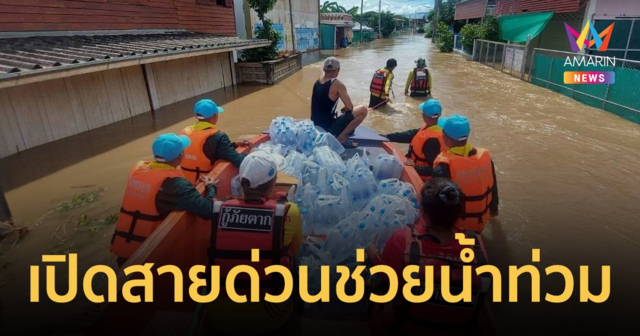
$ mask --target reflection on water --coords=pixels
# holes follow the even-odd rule
[[[489,149],[496,163],[501,201],[500,218],[489,225],[483,234],[492,262],[501,266],[531,264],[531,248],[540,248],[542,252],[541,268],[552,264],[579,265],[613,265],[611,305],[583,305],[569,310],[563,305],[493,304],[498,321],[507,333],[521,330],[523,322],[535,330],[545,325],[590,320],[609,321],[632,312],[612,309],[612,305],[630,305],[633,297],[624,291],[634,287],[640,272],[636,263],[640,252],[640,226],[638,218],[640,163],[637,156],[640,151],[640,129],[637,125],[608,113],[586,106],[566,97],[508,76],[483,65],[467,61],[456,55],[432,52],[430,42],[420,37],[406,37],[393,40],[381,41],[336,52],[309,55],[311,64],[276,86],[242,86],[205,95],[223,103],[225,110],[219,125],[232,139],[257,133],[267,128],[272,118],[282,115],[308,118],[312,85],[321,74],[322,63],[312,61],[331,55],[340,57],[342,66],[340,78],[347,85],[354,104],[368,104],[368,89],[373,71],[385,65],[387,57],[398,59],[394,90],[397,95],[390,106],[371,113],[365,123],[382,133],[420,127],[422,121],[416,107],[420,101],[403,96],[406,77],[419,56],[426,58],[433,78],[433,95],[442,102],[445,115],[456,113],[467,115],[472,123],[471,143]],[[30,222],[49,210],[56,201],[74,195],[73,185],[97,185],[109,189],[103,201],[104,206],[112,206],[120,201],[128,170],[137,159],[150,157],[150,142],[160,132],[178,132],[193,121],[189,118],[194,98],[145,115],[75,137],[40,147],[1,161],[1,175],[14,216],[19,220]],[[20,247],[10,252],[6,257],[18,259],[25,265],[38,259],[39,246],[48,240],[44,226],[35,230]],[[107,250],[110,232],[106,232],[95,243],[93,252],[99,254]],[[543,288],[543,298],[546,290],[559,294],[563,286],[556,279]],[[597,281],[601,269],[592,266],[592,281]],[[604,323],[592,327],[606,330]],[[22,268],[22,280],[26,280],[26,270]]]

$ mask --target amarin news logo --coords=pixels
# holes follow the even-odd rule
[[[603,52],[607,51],[608,46],[613,30],[615,22],[613,23],[599,34],[591,23],[587,22],[580,34],[571,27],[565,22],[565,27],[571,47],[574,52],[579,52],[585,48],[590,48],[596,45],[598,51]],[[615,81],[615,72],[595,71],[566,71],[564,74],[564,84],[613,84]],[[573,67],[588,66],[615,66],[615,57],[586,55],[579,56],[567,56],[564,66],[568,65]],[[587,43],[586,39],[590,31],[593,39]]]
[[[605,51],[607,50],[613,28],[615,23],[613,23],[599,34],[597,32],[593,26],[588,21],[580,34],[579,34],[571,27],[566,23],[564,23],[569,40],[573,51],[576,52],[580,52],[586,44],[586,40],[589,30],[591,31],[593,38],[589,43],[588,48],[590,48],[595,44],[599,51]],[[603,36],[606,39],[602,40]],[[572,38],[573,35],[576,39]]]

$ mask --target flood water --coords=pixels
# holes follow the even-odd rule
[[[500,196],[500,217],[489,224],[483,234],[491,262],[499,265],[506,283],[507,265],[531,264],[531,248],[541,248],[540,269],[555,264],[571,266],[576,283],[571,305],[492,303],[492,309],[501,331],[507,334],[529,330],[559,330],[561,324],[589,323],[589,330],[609,330],[611,321],[627,321],[634,313],[633,303],[640,299],[636,283],[640,276],[640,223],[638,218],[640,175],[640,126],[611,114],[582,104],[569,98],[511,77],[478,63],[467,61],[458,55],[438,53],[428,39],[417,36],[378,41],[336,52],[342,63],[340,79],[346,83],[354,104],[368,104],[368,87],[374,70],[384,66],[387,58],[397,58],[395,98],[390,106],[370,114],[364,123],[382,133],[418,128],[423,123],[417,108],[419,101],[403,96],[405,79],[418,57],[425,57],[433,78],[433,96],[441,101],[445,115],[456,113],[468,116],[472,125],[471,144],[489,149],[496,165]],[[65,140],[43,146],[0,161],[0,174],[9,204],[17,221],[29,226],[62,201],[92,186],[107,188],[97,207],[106,211],[119,206],[129,169],[139,159],[151,159],[150,144],[158,134],[179,131],[193,122],[191,117],[192,99],[145,115]],[[219,125],[233,140],[258,133],[267,128],[272,118],[283,115],[304,118],[309,116],[311,90],[315,80],[321,76],[321,62],[315,61],[279,84],[271,87],[245,86],[223,90],[207,95],[223,103],[224,109]],[[19,318],[11,309],[10,303],[28,299],[28,265],[37,263],[41,255],[51,250],[54,225],[44,224],[34,228],[20,245],[7,251],[3,257],[9,264],[3,270],[5,281],[0,289],[4,319]],[[600,265],[612,265],[611,297],[606,304],[578,304],[578,265],[591,265],[592,292],[599,293]],[[113,262],[108,250],[113,226],[102,229],[76,246],[82,265]],[[542,301],[546,291],[558,295],[563,288],[558,276],[546,277],[542,271]],[[509,297],[504,289],[503,301]],[[331,55],[324,53],[316,59]]]

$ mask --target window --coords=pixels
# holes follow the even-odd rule
[[[596,31],[601,32],[613,23],[615,23],[613,31],[611,35],[609,44],[606,52],[599,52],[596,45],[590,48],[589,54],[604,56],[614,56],[621,59],[633,59],[637,60],[640,53],[640,19],[617,19],[613,20],[596,20],[593,24]],[[591,38],[590,33],[588,38]]]

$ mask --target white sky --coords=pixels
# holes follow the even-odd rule
[[[428,12],[433,6],[434,0],[382,0],[382,11],[388,11],[386,10],[399,14],[412,14],[415,12]],[[329,0],[332,1],[337,1],[338,4],[346,8],[347,10],[354,6],[360,7],[361,3],[361,0]],[[364,11],[378,11],[379,0],[364,0]],[[321,0],[321,4],[324,3],[325,0]]]

